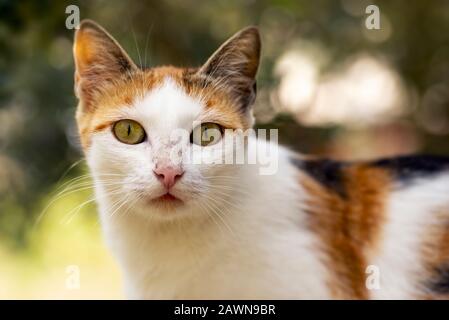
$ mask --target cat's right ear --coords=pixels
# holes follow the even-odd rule
[[[199,70],[198,72],[210,78],[214,79],[230,88],[232,95],[238,103],[241,110],[248,110],[254,101],[256,94],[256,75],[259,65],[261,46],[261,42],[259,32],[257,27],[248,27],[238,32],[224,43],[208,60]]]
[[[75,35],[74,46],[73,50],[75,63],[75,94],[82,102],[85,108],[89,108],[92,101],[96,93],[100,91],[103,86],[127,73],[138,69],[138,68],[114,38],[96,23],[90,20],[83,20],[80,25]]]

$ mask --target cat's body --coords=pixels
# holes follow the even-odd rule
[[[254,28],[246,29],[232,38],[200,69],[181,69],[165,67],[142,71],[133,64],[119,46],[99,26],[85,21],[76,35],[75,57],[77,65],[76,91],[80,101],[77,117],[82,142],[94,180],[105,238],[122,268],[128,297],[169,299],[228,298],[236,299],[279,298],[325,299],[444,298],[449,296],[449,161],[441,158],[419,157],[350,164],[299,156],[282,147],[278,148],[276,173],[268,175],[260,174],[260,165],[196,164],[182,162],[176,168],[169,155],[175,144],[169,137],[173,130],[191,128],[194,121],[220,124],[223,128],[248,129],[252,122],[250,109],[255,93],[254,79],[259,57],[258,33]],[[210,160],[218,156],[211,151],[221,148],[220,143],[201,146],[186,142],[186,149],[196,155],[202,150]],[[138,128],[126,121],[127,131],[113,131],[123,118],[138,122]],[[264,146],[267,142],[258,140],[257,145]],[[222,153],[231,152],[225,145]],[[131,130],[145,133],[139,136]],[[232,146],[245,149],[244,145]]]

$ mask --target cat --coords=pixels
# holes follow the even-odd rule
[[[449,160],[441,157],[411,156],[362,162],[342,162],[300,155],[281,146],[277,147],[277,171],[273,174],[260,174],[259,164],[245,165],[182,162],[172,160],[172,150],[179,144],[194,156],[201,153],[207,160],[217,160],[235,149],[245,150],[248,141],[264,146],[271,142],[251,136],[246,141],[224,146],[220,141],[233,134],[229,129],[250,129],[253,125],[252,106],[256,96],[256,75],[260,59],[261,41],[257,27],[247,27],[230,38],[199,68],[180,68],[165,66],[146,69],[138,67],[114,39],[94,21],[85,20],[80,24],[74,39],[75,92],[79,101],[76,117],[82,147],[95,184],[95,192],[104,236],[122,271],[126,296],[131,299],[444,299],[449,297]],[[192,133],[186,140],[174,141],[169,137],[177,128]]]

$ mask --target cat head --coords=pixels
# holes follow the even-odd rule
[[[255,78],[259,63],[260,51],[260,38],[257,28],[249,27],[242,30],[228,40],[199,68],[179,68],[168,66],[145,69],[138,67],[114,39],[102,27],[91,21],[83,21],[76,32],[74,44],[75,72],[75,93],[79,101],[76,117],[82,146],[97,187],[97,195],[116,207],[132,207],[134,211],[166,217],[189,211],[194,212],[221,206],[232,191],[238,190],[242,179],[239,165],[223,164],[222,159],[237,149],[244,149],[244,142],[224,143],[226,136],[232,136],[235,130],[252,128],[253,120],[251,108],[256,96],[256,83]]]

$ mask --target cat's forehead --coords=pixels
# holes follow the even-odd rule
[[[196,117],[205,111],[210,114],[219,114],[225,126],[236,128],[244,126],[242,115],[232,104],[232,100],[225,90],[218,88],[200,76],[196,75],[196,69],[188,68],[165,67],[165,66],[138,72],[116,82],[100,98],[98,105],[102,112],[97,113],[97,116],[112,114],[114,116],[118,114],[131,113],[148,118],[156,118],[162,122],[177,119],[188,117]]]
[[[201,96],[189,94],[187,88],[178,81],[169,75],[162,78],[158,84],[150,89],[141,97],[135,99],[132,107],[127,109],[130,115],[147,124],[154,128],[164,131],[174,128],[186,128],[192,125],[193,121],[198,118],[201,113],[205,111],[207,103]]]

